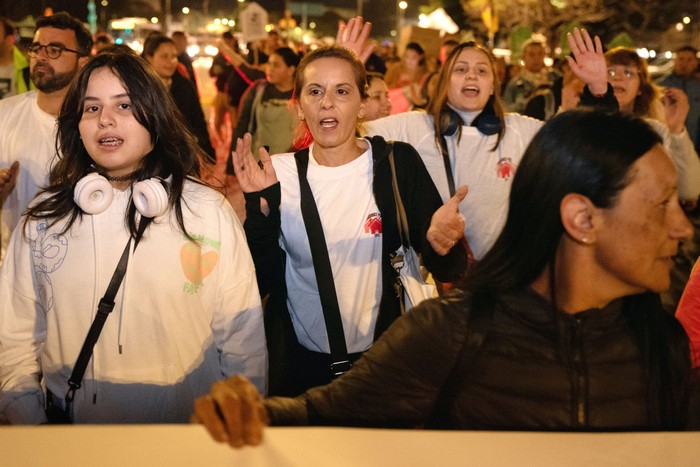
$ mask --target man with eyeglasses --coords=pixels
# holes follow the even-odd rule
[[[41,187],[45,185],[55,151],[56,118],[64,99],[69,84],[80,68],[87,61],[92,45],[92,38],[89,32],[79,20],[64,12],[38,18],[32,44],[28,48],[30,77],[37,90],[0,100],[0,259],[1,263],[11,233],[20,221],[22,213]]]

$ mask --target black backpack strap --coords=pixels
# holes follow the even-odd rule
[[[306,175],[308,168],[309,153],[307,149],[296,153],[295,158],[300,186],[301,210],[310,245],[315,274],[319,291],[329,343],[331,358],[331,377],[336,377],[348,371],[351,365],[348,355],[334,281],[324,233],[317,207]]]

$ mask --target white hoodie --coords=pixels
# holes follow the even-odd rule
[[[261,306],[253,264],[241,226],[231,207],[218,192],[188,181],[183,192],[183,213],[187,230],[200,244],[189,242],[176,227],[174,212],[151,224],[135,251],[130,255],[127,271],[86,372],[82,388],[77,391],[73,409],[75,423],[136,423],[189,422],[195,398],[208,392],[212,383],[235,373],[244,373],[263,393],[266,379],[266,349]],[[40,384],[42,373],[49,390],[61,400],[68,389],[67,381],[89,328],[128,239],[124,216],[131,192],[114,190],[114,201],[104,213],[82,216],[66,234],[60,234],[64,222],[47,229],[45,220],[29,222],[24,239],[20,226],[15,230],[0,275],[0,412],[12,423],[44,423],[43,394]]]

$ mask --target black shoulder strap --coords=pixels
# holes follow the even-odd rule
[[[397,177],[394,159],[393,142],[388,157],[391,171],[392,185],[394,196],[397,221],[397,226],[402,245],[407,249],[411,247],[410,235],[407,217],[400,193],[398,185]]]
[[[302,215],[309,240],[315,274],[319,291],[329,343],[331,358],[331,375],[336,377],[349,370],[351,364],[349,360],[333,276],[325,238],[320,218],[311,189],[306,176],[308,167],[309,154],[308,149],[296,153],[295,158],[300,186],[301,206]]]
[[[95,345],[100,335],[107,318],[112,311],[115,304],[114,299],[119,289],[126,271],[131,243],[133,238],[136,248],[145,230],[146,226],[150,223],[148,219],[142,218],[135,238],[130,236],[111,279],[106,291],[98,306],[96,315],[85,339],[70,377],[68,380],[69,389],[65,397],[66,406],[65,409],[68,413],[76,391],[80,388],[87,366],[92,356]]]
[[[443,159],[446,175],[450,197],[454,196],[456,189],[453,174],[451,167],[450,159],[449,154],[447,147],[447,141],[444,135],[440,135],[441,143],[440,147]]]

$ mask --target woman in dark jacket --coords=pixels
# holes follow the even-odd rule
[[[691,387],[688,339],[677,321],[662,310],[658,294],[670,285],[669,273],[680,242],[693,232],[678,202],[676,171],[657,134],[647,123],[634,117],[588,111],[570,111],[554,117],[530,143],[513,181],[508,217],[502,234],[468,279],[467,289],[446,299],[427,301],[397,321],[350,372],[325,387],[315,388],[295,399],[275,398],[264,401],[248,392],[241,376],[215,386],[210,395],[197,401],[196,416],[216,439],[234,444],[260,442],[262,424],[268,419],[274,424],[303,424],[408,427],[422,426],[461,429],[571,430],[673,430],[687,427]],[[247,415],[228,422],[225,429],[214,408],[231,415],[235,409],[232,394],[239,394],[237,413]]]
[[[211,163],[215,162],[215,153],[212,147],[207,126],[197,92],[191,81],[177,72],[178,64],[177,55],[177,49],[173,41],[169,37],[159,34],[152,34],[145,42],[142,55],[151,65],[170,91],[176,105],[183,116],[188,128],[195,136],[199,145]]]

